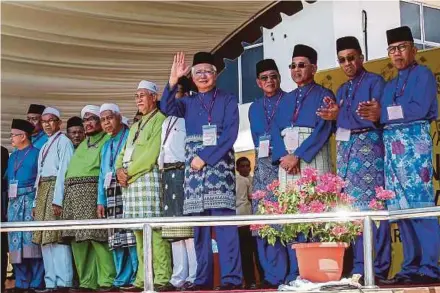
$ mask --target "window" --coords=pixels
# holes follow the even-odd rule
[[[244,52],[236,60],[226,60],[224,70],[219,74],[217,82],[219,87],[231,92],[237,96],[239,104],[249,103],[254,101],[257,97],[261,97],[262,93],[256,83],[256,74],[255,67],[256,63],[264,58],[262,37],[253,44],[244,44]]]
[[[420,49],[426,49],[436,47],[440,47],[440,9],[429,6],[422,3],[402,1],[400,3],[400,10],[401,24],[409,26],[412,31],[416,46]]]

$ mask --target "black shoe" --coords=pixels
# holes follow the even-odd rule
[[[242,289],[242,285],[226,284],[227,285],[222,285],[215,288],[214,291],[227,291],[236,290],[240,290]]]
[[[43,289],[35,289],[33,290],[37,293],[47,293],[54,292],[58,291],[54,288],[47,288]]]
[[[409,285],[413,283],[411,279],[406,278],[398,276],[393,277],[395,278],[389,279],[379,279],[378,281],[378,285],[388,286],[401,285]]]
[[[194,284],[188,281],[184,283],[181,287],[177,288],[178,291],[187,291],[187,288],[194,286]]]
[[[71,288],[70,287],[69,292],[75,293],[80,292],[95,292],[96,290],[88,288],[80,287],[76,288]]]
[[[169,282],[164,285],[156,285],[154,286],[154,290],[157,292],[171,292],[176,291],[176,287],[175,287],[170,283]]]
[[[112,286],[110,287],[101,287],[96,291],[101,292],[118,292],[120,291],[119,287]]]
[[[266,281],[265,281],[261,284],[260,289],[278,289],[279,285],[278,284],[274,284],[276,285],[270,283]]]
[[[192,285],[186,288],[185,291],[211,291],[212,289],[212,287],[200,285],[192,284]]]
[[[439,278],[435,278],[428,276],[424,274],[417,274],[417,275],[410,279],[414,281],[413,285],[414,284],[426,284],[424,285],[433,284],[438,284],[440,283],[440,279]]]
[[[252,283],[243,287],[245,288],[243,289],[250,290],[255,290],[259,289],[258,285],[256,283]]]
[[[120,287],[120,291],[125,292],[143,292],[143,288],[137,287],[133,285],[128,285],[130,286],[126,286]]]

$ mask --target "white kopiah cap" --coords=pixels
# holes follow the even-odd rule
[[[86,113],[90,113],[95,115],[99,117],[100,113],[100,107],[95,105],[86,105],[81,111],[81,118],[83,119]]]
[[[61,114],[60,116],[60,111],[58,109],[51,107],[46,107],[42,114],[42,115],[51,114],[59,118],[60,118]]]
[[[152,82],[146,80],[141,80],[138,86],[138,89],[146,89],[154,93],[158,93],[159,90],[156,84]]]
[[[100,114],[105,111],[107,111],[109,110],[113,112],[114,113],[120,113],[120,109],[119,109],[118,105],[110,103],[106,103],[102,105],[101,104],[100,110]]]

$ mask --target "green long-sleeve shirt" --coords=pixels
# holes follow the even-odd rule
[[[111,137],[103,132],[101,132],[90,137],[89,145],[91,145],[89,148],[88,143],[89,137],[86,138],[78,147],[75,151],[69,164],[66,175],[66,179],[74,177],[80,177],[99,176],[100,168],[100,160],[101,158],[100,153],[104,143]]]
[[[128,176],[131,177],[128,183],[134,182],[141,176],[146,173],[151,171],[157,163],[157,160],[160,152],[162,124],[166,117],[162,113],[158,111],[146,124],[145,123],[153,113],[153,112],[143,116],[141,120],[131,126],[125,147],[124,147],[119,155],[116,162],[116,169],[127,167]],[[126,162],[124,159],[125,154],[130,148],[134,149],[130,160]],[[135,135],[138,129],[144,125],[146,126],[139,132],[137,140],[133,143]]]

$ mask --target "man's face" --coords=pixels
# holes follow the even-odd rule
[[[23,131],[18,129],[11,129],[10,137],[11,141],[11,145],[15,148],[20,146],[23,145],[27,138],[26,137],[26,132]]]
[[[392,44],[388,46],[388,54],[393,64],[398,70],[402,70],[406,68],[412,64],[415,60],[417,49],[411,42],[405,41],[403,42],[397,42]]]
[[[316,65],[310,63],[309,59],[305,57],[296,57],[292,59],[291,68],[291,76],[295,83],[299,86],[301,86],[308,82],[310,82],[313,78],[314,74],[315,74],[317,69]]]
[[[241,176],[248,177],[250,173],[251,168],[250,163],[248,160],[242,160],[237,166],[237,170]]]
[[[151,92],[146,89],[138,89],[135,95],[135,99],[138,110],[142,113],[145,114],[149,113],[152,110],[156,108],[157,96],[157,94]]]
[[[207,63],[203,63],[197,65],[192,68],[192,77],[193,81],[197,88],[200,92],[205,92],[211,89],[215,86],[217,75],[216,71],[212,65]]]
[[[101,125],[104,131],[109,134],[112,135],[116,135],[119,130],[121,126],[121,118],[120,114],[114,113],[110,110],[108,110],[101,113],[100,112],[100,117]]]
[[[279,73],[275,70],[269,70],[267,71],[261,72],[256,80],[257,84],[263,91],[267,96],[271,96],[273,95],[279,90],[280,86],[280,77]]]
[[[27,121],[31,122],[34,126],[35,127],[33,133],[38,133],[42,128],[41,120],[41,116],[40,114],[28,113],[27,116]]]
[[[85,130],[85,134],[88,136],[95,134],[102,131],[102,129],[99,117],[91,113],[88,112],[84,114],[83,121],[83,125]]]
[[[72,142],[75,147],[77,147],[85,138],[85,131],[83,126],[72,126],[67,129],[67,135]]]
[[[51,136],[60,130],[61,122],[61,120],[56,116],[52,114],[46,114],[44,115],[43,115],[41,120],[42,122],[42,126],[45,133],[49,136]]]
[[[343,50],[338,53],[338,61],[342,70],[343,70],[345,74],[349,79],[354,78],[357,74],[362,68],[363,64],[363,55],[361,55],[359,51],[354,49],[346,49],[348,50]]]

